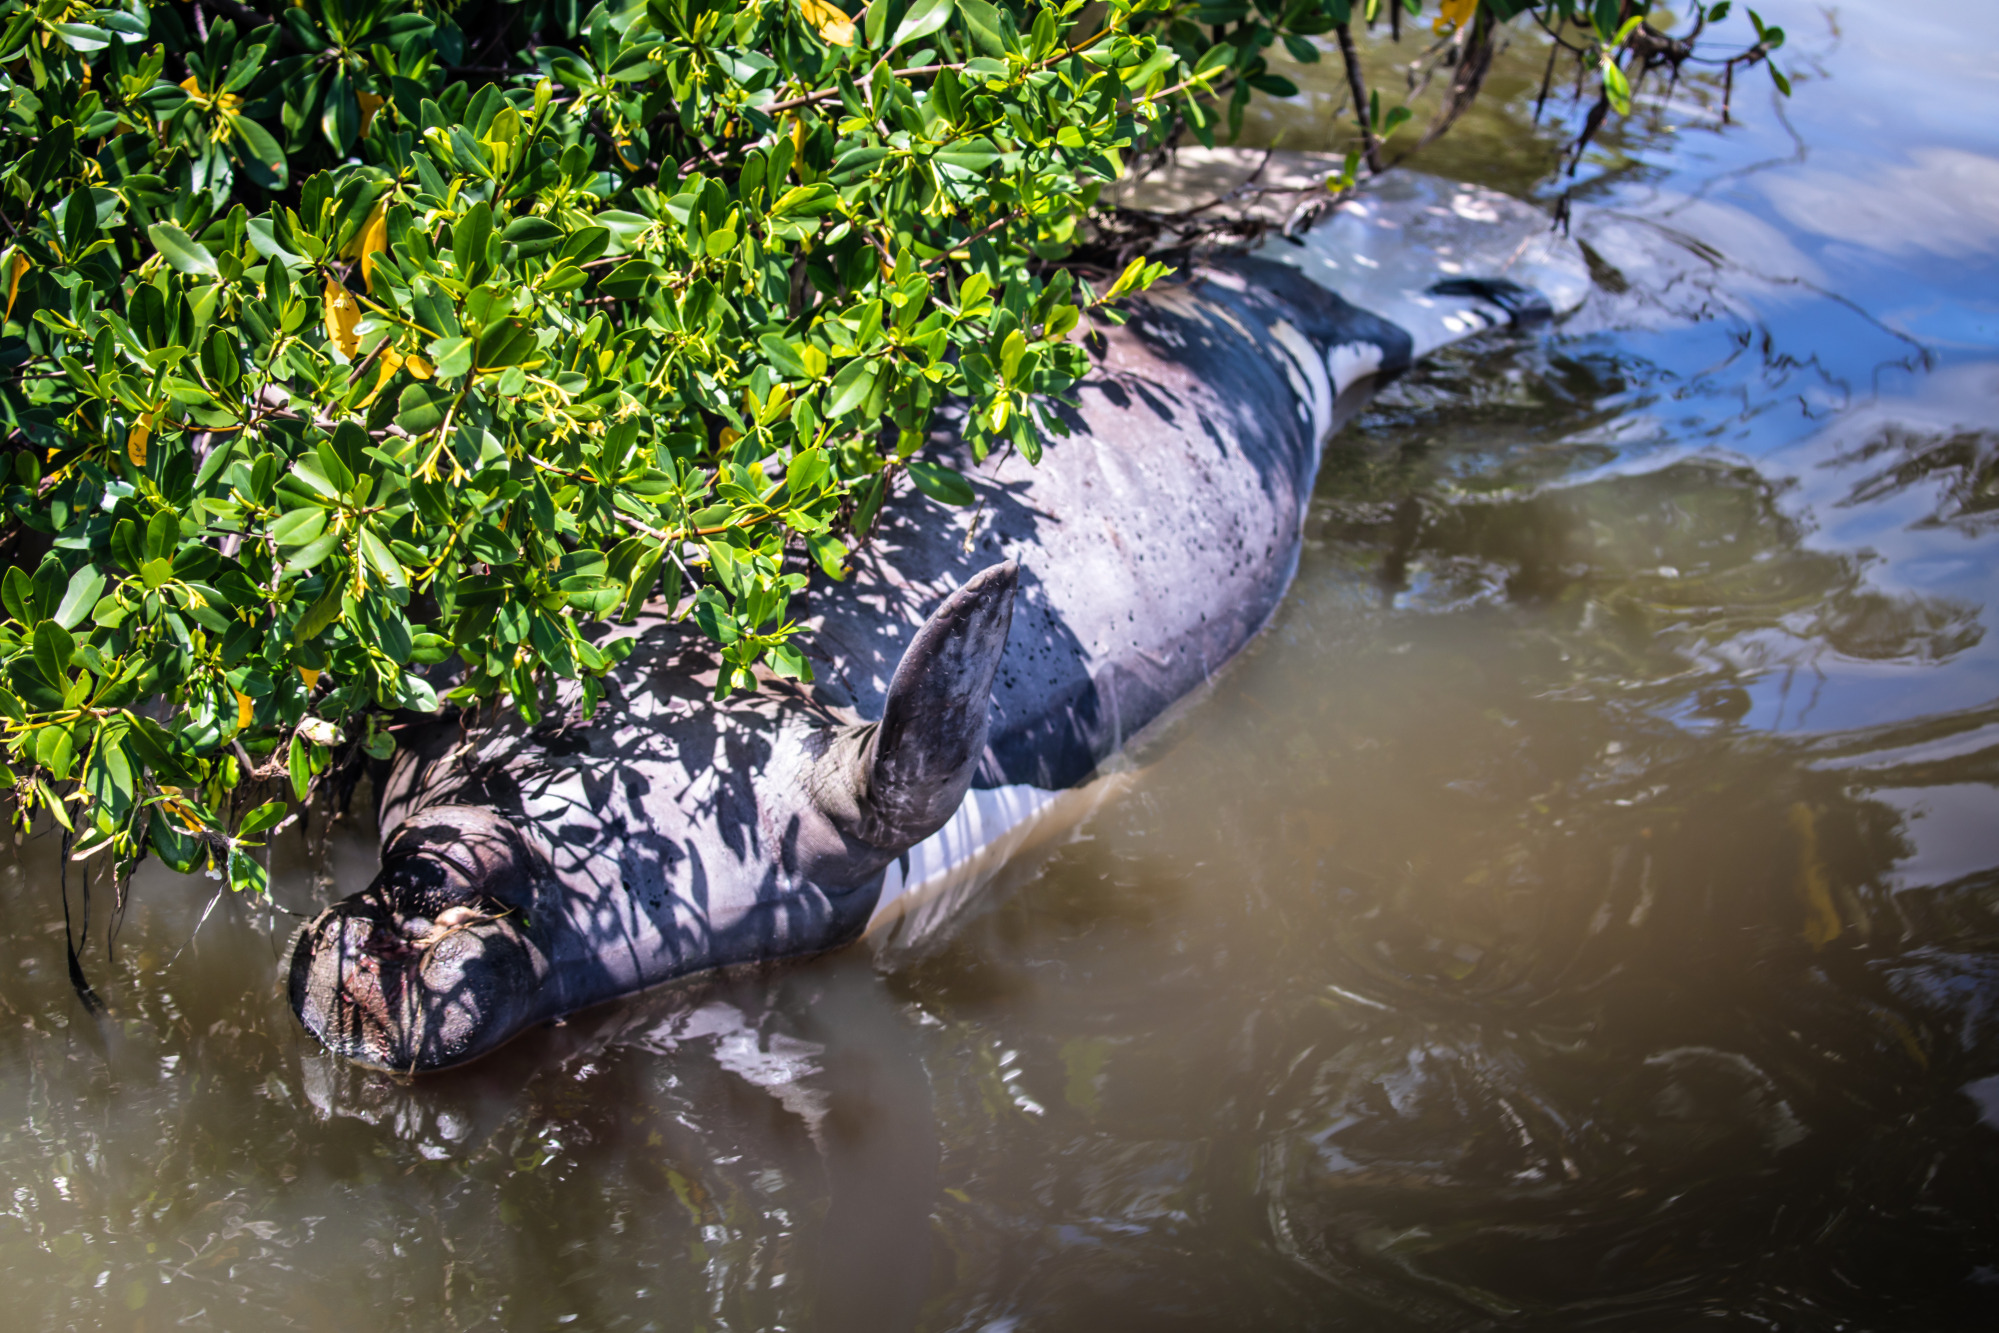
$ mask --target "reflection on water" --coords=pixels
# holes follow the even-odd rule
[[[1979,333],[1993,279],[1990,214],[1949,252],[1868,241],[1871,213],[1795,220],[1787,210],[1852,165],[1809,155],[1894,99],[1909,116],[1980,85],[1950,62],[1886,72],[1851,53],[1889,49],[1894,22],[1850,13],[1790,109],[1792,132],[1747,98],[1734,137],[1652,126],[1606,142],[1574,231],[1590,243],[1597,295],[1561,329],[1455,348],[1386,391],[1327,461],[1297,587],[1272,630],[1074,839],[1019,867],[941,947],[879,969],[864,952],[655,994],[536,1032],[467,1072],[412,1084],[329,1062],[285,1013],[278,960],[297,916],[370,874],[371,832],[359,815],[281,847],[273,905],[209,900],[214,884],[142,873],[107,954],[107,889],[94,884],[84,965],[111,1011],[92,1019],[68,987],[54,842],[33,840],[0,870],[0,1255],[14,1328],[766,1328],[1990,1328],[1999,1281],[1999,646],[1994,633],[1999,330]],[[1883,180],[1942,161],[1882,141]],[[1813,11],[1772,5],[1795,35],[1812,31]],[[1949,141],[1951,151],[1999,161],[1994,143]],[[89,862],[68,873],[77,915]]]
[[[1838,465],[1867,465],[1875,471],[1855,485],[1843,505],[1855,508],[1914,487],[1934,486],[1937,502],[1933,513],[1918,522],[1921,527],[1953,526],[1968,536],[1978,536],[1999,522],[1999,431],[1963,429],[1946,432],[1913,431],[1891,423],[1858,448],[1834,461]]]

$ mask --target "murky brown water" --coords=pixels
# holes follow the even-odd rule
[[[1990,1328],[1999,1312],[1999,535],[1999,135],[1993,129],[1995,12],[1967,2],[1840,10],[1838,39],[1810,6],[1768,5],[1792,33],[1799,94],[1782,122],[1755,81],[1725,137],[1670,111],[1581,169],[1599,293],[1562,329],[1459,347],[1389,390],[1328,460],[1299,584],[1274,629],[1075,840],[1014,869],[942,948],[880,969],[860,951],[757,979],[655,995],[536,1034],[468,1073],[407,1086],[333,1067],[293,1027],[278,982],[290,917],[369,876],[370,829],[342,827],[319,856],[285,848],[274,906],[208,900],[211,884],[144,873],[109,960],[100,891],[83,960],[112,1017],[89,1020],[67,983],[53,846],[33,842],[0,872],[0,1261],[7,1328],[872,1328]],[[1459,139],[1445,165],[1528,193],[1546,157],[1479,158],[1491,121]],[[1540,58],[1523,49],[1504,72],[1522,116]]]

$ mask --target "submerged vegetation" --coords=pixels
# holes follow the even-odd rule
[[[968,479],[922,454],[940,410],[974,447],[1036,458],[1062,425],[1051,409],[1089,368],[1080,328],[1169,271],[1147,254],[1113,266],[1098,191],[1177,140],[1228,138],[1252,96],[1296,93],[1265,53],[1344,60],[1355,143],[1326,200],[1383,166],[1381,145],[1411,114],[1365,86],[1355,30],[1427,23],[1451,89],[1427,133],[1442,133],[1477,93],[1503,27],[1539,24],[1593,90],[1584,143],[1650,69],[1674,78],[1726,1],[1697,14],[1687,38],[1635,0],[1255,0],[1066,0],[650,0],[585,8],[574,0],[304,0],[296,3],[11,1],[0,7],[0,225],[0,402],[7,432],[0,712],[19,828],[45,814],[121,876],[146,852],[259,889],[258,839],[286,817],[282,799],[241,808],[285,778],[299,800],[341,759],[391,753],[395,712],[503,704],[534,721],[555,678],[579,680],[586,712],[627,643],[584,631],[648,605],[697,624],[720,656],[716,697],[754,686],[757,670],[810,677],[786,604],[815,568],[835,580],[905,476],[922,502],[970,503]],[[1756,43],[1722,60],[1728,77],[1780,46],[1784,34],[1755,20]]]

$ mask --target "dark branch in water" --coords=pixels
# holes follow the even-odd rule
[[[94,1018],[105,1012],[105,1007],[88,981],[81,967],[75,935],[73,931],[67,887],[67,876],[72,836],[65,830],[60,851],[59,890],[63,905],[67,970],[70,983],[87,1013]],[[88,871],[86,867],[83,888],[83,938],[87,944],[88,937],[90,897]]]

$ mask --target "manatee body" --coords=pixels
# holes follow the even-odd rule
[[[1219,262],[1137,305],[1125,326],[1100,328],[1098,365],[1044,461],[953,459],[976,481],[983,503],[948,516],[914,501],[892,511],[843,584],[817,583],[801,598],[817,680],[807,687],[773,679],[757,695],[710,703],[715,663],[697,634],[657,619],[615,631],[639,636],[589,722],[567,694],[537,727],[507,716],[468,730],[444,721],[405,741],[382,796],[383,870],[369,888],[331,907],[301,932],[293,951],[289,997],[304,1026],[336,1053],[363,1064],[415,1072],[455,1064],[491,1050],[527,1026],[694,972],[818,953],[850,942],[930,884],[1085,780],[1172,705],[1197,691],[1267,622],[1291,580],[1321,446],[1372,385],[1445,340],[1573,302],[1582,286],[1535,213],[1486,193],[1425,182],[1339,215],[1295,245]]]

